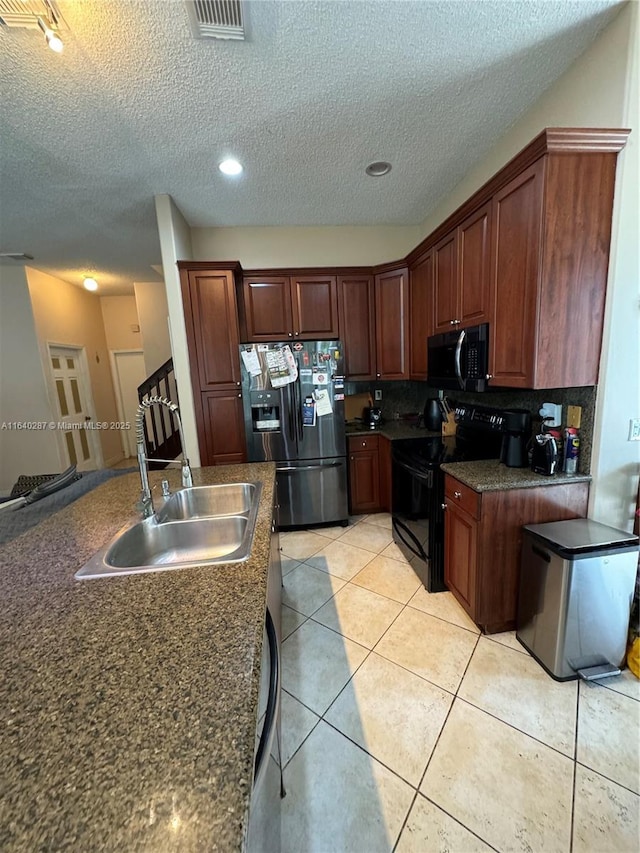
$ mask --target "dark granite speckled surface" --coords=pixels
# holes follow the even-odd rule
[[[415,426],[408,422],[400,420],[391,420],[384,423],[380,428],[373,430],[359,426],[348,424],[346,427],[346,433],[347,437],[351,436],[370,435],[382,435],[391,441],[396,440],[410,438],[422,438],[427,437],[440,436],[441,432],[428,431],[424,428]]]
[[[194,485],[257,480],[264,482],[251,558],[248,562],[77,582],[72,575],[129,520],[136,520],[134,505],[139,495],[139,477],[135,473],[110,481],[0,549],[0,638],[3,676],[0,691],[2,734],[0,749],[0,848],[4,851],[68,850],[79,851],[166,851],[240,850],[244,836],[251,788],[274,484],[274,465],[265,463],[194,470]],[[172,489],[179,488],[179,472],[152,472],[152,484],[168,476]]]
[[[562,473],[552,476],[546,476],[535,473],[527,468],[511,468],[494,460],[480,460],[482,461],[448,463],[442,464],[441,469],[476,491],[497,491],[557,485],[579,482],[590,482],[590,475],[570,475]]]

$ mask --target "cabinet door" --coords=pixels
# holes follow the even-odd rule
[[[201,465],[231,464],[244,462],[246,458],[244,421],[242,395],[238,391],[226,393],[222,392],[202,394],[201,402],[202,406],[204,445],[200,437]]]
[[[449,331],[456,326],[455,320],[459,319],[458,314],[458,232],[454,230],[443,238],[434,248],[433,290],[434,294],[433,305],[433,327],[434,333]]]
[[[244,277],[243,282],[244,307],[247,327],[247,340],[252,341],[280,341],[293,337],[293,323],[291,301],[290,281],[288,276],[280,277],[267,276],[263,277]]]
[[[410,379],[423,380],[427,378],[427,338],[432,332],[433,278],[433,253],[429,252],[426,257],[410,270],[409,276],[410,318]]]
[[[543,184],[545,163],[543,158],[524,171],[493,197],[493,230],[494,248],[492,277],[493,325],[490,335],[490,370],[494,384],[507,387],[534,387],[534,365],[537,334],[537,299],[541,243]]]
[[[197,370],[192,366],[192,378],[198,377],[194,390],[220,390],[240,386],[239,348],[239,337],[234,279],[231,271],[202,271],[190,270],[187,276],[187,287],[185,293],[183,277],[183,294],[187,327],[191,326],[193,335],[190,357],[196,361]]]
[[[350,500],[350,512],[354,514],[377,511],[380,507],[379,462],[377,449],[351,453],[349,458]]]
[[[381,274],[375,276],[376,347],[377,377],[384,379],[409,379],[409,332],[408,309],[408,272],[407,267]]]
[[[344,351],[345,374],[348,379],[355,380],[373,379],[375,375],[375,362],[376,358],[375,343],[375,316],[374,281],[372,276],[356,277],[338,276],[339,322]]]
[[[458,279],[459,285],[459,308],[457,317],[463,325],[472,325],[487,322],[490,314],[491,250],[490,239],[491,217],[491,203],[488,203],[473,214],[458,227],[459,261]]]
[[[445,583],[471,617],[474,618],[476,606],[477,542],[477,521],[447,499],[445,517]]]
[[[337,340],[339,336],[338,315],[337,281],[335,276],[291,276],[291,288],[293,319],[293,329],[294,337],[307,340]]]

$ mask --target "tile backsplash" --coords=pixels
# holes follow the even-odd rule
[[[483,393],[461,392],[446,392],[450,401],[470,403],[503,409],[510,408],[524,408],[531,411],[533,434],[540,430],[541,419],[538,412],[544,402],[560,403],[563,408],[563,426],[566,422],[567,406],[572,405],[580,406],[582,410],[580,437],[581,441],[578,470],[582,473],[590,473],[596,393],[596,386],[538,390],[511,389],[493,390]],[[375,389],[382,389],[382,402],[375,404],[381,406],[384,420],[422,412],[426,399],[438,396],[438,391],[428,386],[426,382],[410,381],[345,382],[345,393],[350,394],[370,392],[373,399]]]

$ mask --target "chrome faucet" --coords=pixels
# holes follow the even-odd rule
[[[182,488],[191,487],[193,483],[189,461],[185,454],[185,444],[178,406],[167,398],[159,396],[152,396],[139,403],[136,415],[136,435],[137,457],[139,466],[141,483],[141,499],[136,508],[140,509],[144,519],[155,514],[148,475],[148,465],[149,459],[146,454],[144,430],[144,420],[145,410],[156,404],[166,407],[174,416],[176,420],[180,437],[182,456],[181,460]],[[156,461],[174,463],[178,460],[151,459]],[[163,494],[166,498],[169,489],[165,489],[163,484]]]

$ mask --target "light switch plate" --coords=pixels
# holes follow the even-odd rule
[[[640,441],[640,418],[634,418],[630,420],[629,441]]]
[[[374,393],[374,397],[375,401],[381,401],[382,399],[382,390],[380,389],[375,389]]]

